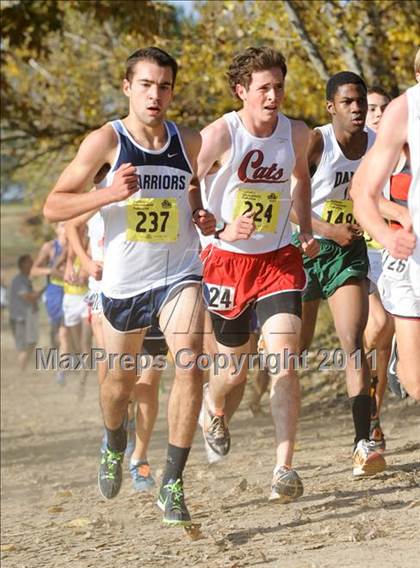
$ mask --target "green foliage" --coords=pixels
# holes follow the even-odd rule
[[[303,119],[312,126],[327,121],[324,99],[325,77],[343,69],[358,70],[370,84],[380,84],[396,95],[414,82],[412,64],[415,52],[417,23],[420,19],[420,8],[417,2],[388,0],[351,0],[345,3],[337,1],[302,0],[290,2],[260,0],[256,2],[224,0],[198,2],[194,18],[179,19],[174,8],[163,2],[124,0],[32,0],[4,0],[1,5],[3,36],[1,47],[3,112],[2,117],[3,153],[7,154],[11,174],[26,184],[34,209],[38,209],[59,172],[72,156],[83,137],[106,121],[125,114],[128,108],[121,87],[125,59],[131,51],[145,45],[158,45],[175,56],[180,64],[174,103],[170,112],[170,118],[196,128],[204,126],[222,114],[237,107],[237,103],[229,91],[226,79],[227,68],[234,54],[247,46],[268,44],[282,51],[286,57],[288,65],[284,111],[290,116]]]

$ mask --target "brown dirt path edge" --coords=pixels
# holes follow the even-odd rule
[[[20,374],[14,367],[15,358],[9,333],[3,329],[2,372],[2,462],[2,568],[118,567],[250,567],[313,568],[346,567],[413,568],[420,565],[420,407],[411,401],[399,402],[388,396],[383,419],[388,442],[388,470],[374,479],[354,481],[351,476],[351,420],[345,397],[337,395],[335,387],[325,374],[306,375],[302,381],[304,392],[301,424],[295,462],[305,484],[305,495],[294,504],[274,506],[267,501],[274,455],[272,422],[268,416],[252,418],[245,400],[232,425],[233,452],[223,463],[210,467],[206,465],[201,435],[198,431],[185,477],[187,501],[194,520],[201,525],[195,541],[181,529],[166,528],[161,525],[161,515],[155,504],[155,495],[134,494],[127,471],[121,494],[111,502],[101,500],[96,487],[98,452],[101,436],[96,380],[92,372],[89,378],[85,397],[81,402],[77,396],[77,376],[70,377],[65,388],[55,385],[53,372]],[[155,472],[159,474],[165,461],[167,391],[162,397],[160,414],[149,457]]]

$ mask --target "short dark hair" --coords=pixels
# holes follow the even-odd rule
[[[367,92],[368,95],[373,94],[378,94],[388,99],[388,101],[391,101],[391,97],[382,87],[375,85],[371,87],[370,87]]]
[[[29,254],[26,254],[19,256],[17,263],[18,268],[21,269],[26,261],[29,259],[31,259],[31,255]]]
[[[352,84],[361,85],[367,94],[367,88],[365,83],[361,77],[355,73],[348,71],[343,71],[331,76],[327,83],[326,88],[326,99],[329,101],[333,101],[335,95],[338,89],[343,85],[348,84]]]
[[[275,50],[269,47],[264,46],[262,47],[249,47],[235,56],[228,70],[227,75],[231,91],[236,97],[236,85],[239,84],[248,89],[251,82],[252,73],[258,71],[263,71],[277,67],[281,69],[284,78],[286,77],[287,71],[287,67],[285,59],[281,52]]]
[[[140,61],[146,60],[154,63],[161,67],[170,67],[173,75],[172,86],[174,86],[178,69],[178,65],[175,59],[166,52],[159,48],[153,46],[151,47],[139,49],[132,53],[126,60],[126,66],[125,77],[130,83],[134,73],[134,66]]]

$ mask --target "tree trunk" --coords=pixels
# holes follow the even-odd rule
[[[284,2],[284,7],[292,25],[301,40],[303,46],[316,70],[323,80],[328,81],[330,76],[325,62],[317,48],[310,38],[300,17],[294,6],[293,2],[289,0]]]

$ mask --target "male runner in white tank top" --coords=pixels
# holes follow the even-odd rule
[[[353,205],[348,195],[351,179],[364,155],[375,139],[372,130],[365,131],[365,121],[367,109],[367,89],[362,79],[352,72],[340,72],[330,78],[326,86],[327,109],[333,122],[313,130],[308,153],[312,187],[312,223],[320,243],[320,253],[316,259],[303,259],[308,281],[303,297],[303,316],[301,346],[302,353],[309,348],[313,337],[319,305],[322,299],[327,299],[333,318],[335,327],[346,362],[345,368],[347,389],[351,407],[355,432],[353,455],[353,475],[358,476],[372,475],[384,469],[385,461],[369,440],[371,407],[370,389],[371,379],[363,347],[363,335],[368,316],[368,262],[367,249],[363,233],[352,212]]]
[[[375,144],[357,171],[351,192],[355,205],[355,213],[359,221],[372,236],[386,248],[383,258],[383,270],[378,286],[385,309],[394,316],[399,361],[397,367],[397,374],[407,393],[415,399],[420,401],[420,204],[420,85],[419,83],[389,104],[382,119]],[[401,222],[402,228],[395,231],[385,223],[380,213],[378,203],[381,192],[399,158],[405,143],[409,145],[412,178],[408,195],[409,218]],[[416,80],[420,82],[420,50],[416,54],[415,66]]]
[[[165,115],[172,98],[178,63],[158,47],[139,49],[128,58],[123,90],[129,101],[129,115],[122,120],[113,121],[94,131],[82,143],[75,159],[64,171],[46,202],[44,213],[50,219],[68,219],[102,207],[105,227],[105,251],[102,287],[104,340],[107,354],[118,354],[101,388],[100,396],[108,447],[101,457],[98,480],[100,492],[105,498],[112,498],[118,493],[122,480],[122,462],[126,445],[124,422],[131,392],[136,379],[136,364],[125,362],[119,355],[127,354],[135,358],[139,353],[148,328],[159,322],[174,360],[178,362],[178,352],[188,353],[177,367],[168,410],[169,432],[168,457],[158,501],[159,507],[164,510],[164,522],[173,525],[188,525],[192,522],[184,500],[182,475],[192,442],[202,398],[201,372],[195,363],[201,348],[204,311],[200,299],[201,265],[198,256],[198,237],[193,225],[193,220],[203,232],[214,233],[214,217],[202,209],[199,185],[195,175],[195,166],[201,140],[198,133],[165,120]],[[86,192],[94,183],[95,176],[106,163],[110,169],[99,191]]]
[[[203,251],[204,270],[203,275],[205,299],[210,312],[218,351],[229,362],[225,369],[212,374],[204,403],[203,435],[213,450],[222,455],[228,454],[230,446],[230,436],[227,424],[239,403],[243,384],[246,379],[247,363],[239,373],[233,361],[250,353],[249,339],[252,310],[256,311],[268,353],[278,356],[279,366],[272,368],[271,407],[276,429],[276,459],[270,499],[287,503],[303,494],[303,485],[297,473],[291,467],[300,405],[299,384],[293,357],[298,355],[298,341],[301,323],[301,291],[306,284],[300,252],[291,245],[292,234],[289,216],[292,205],[291,190],[291,176],[297,178],[292,201],[301,226],[301,247],[309,254],[316,254],[318,247],[312,236],[310,216],[310,189],[306,153],[309,131],[303,122],[287,119],[279,110],[284,97],[284,85],[287,68],[282,54],[268,47],[247,49],[235,57],[229,68],[228,75],[231,91],[242,104],[240,111],[226,114],[203,130],[203,145],[198,162],[199,177],[204,178],[216,161],[221,164],[220,170],[205,185],[207,194],[203,200],[219,222],[217,237]]]

